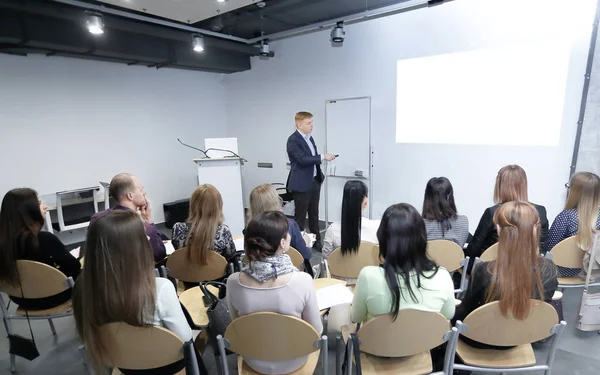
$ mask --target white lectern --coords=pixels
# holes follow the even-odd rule
[[[223,200],[223,205],[224,223],[228,225],[233,236],[241,235],[244,227],[244,212],[242,192],[241,167],[241,159],[238,157],[226,157],[224,158],[212,158],[192,159],[197,164],[198,180],[199,184],[210,184],[216,187],[219,191]]]

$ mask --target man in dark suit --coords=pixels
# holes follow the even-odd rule
[[[313,138],[311,134],[313,130],[313,115],[308,112],[298,112],[295,117],[296,131],[287,139],[287,151],[291,166],[287,182],[287,190],[292,192],[295,204],[295,215],[294,219],[302,230],[304,231],[307,211],[310,232],[316,235],[315,249],[321,250],[322,246],[319,225],[319,213],[318,215],[321,185],[325,178],[320,166],[323,160],[335,160],[335,154],[319,154]]]

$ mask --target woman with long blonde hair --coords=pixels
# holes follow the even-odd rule
[[[507,165],[499,170],[496,179],[494,191],[494,205],[485,210],[480,220],[472,239],[465,252],[473,260],[481,255],[486,249],[495,244],[498,240],[498,234],[493,219],[495,212],[501,204],[513,201],[518,201],[529,202],[528,195],[528,190],[527,177],[525,171],[519,165]],[[539,250],[545,251],[548,235],[548,222],[545,207],[530,202],[534,206],[538,213],[540,220],[540,237]]]
[[[531,298],[543,300],[550,303],[558,285],[557,278],[557,270],[552,261],[540,256],[538,250],[540,233],[542,228],[540,218],[536,208],[528,202],[512,201],[502,205],[495,211],[493,219],[499,233],[498,250],[497,260],[478,264],[472,272],[468,288],[462,302],[458,307],[454,320],[463,320],[472,311],[484,304],[495,301],[500,301],[500,310],[505,317],[511,316],[519,320],[525,319],[529,315]],[[472,346],[481,347],[489,347],[483,344],[460,337]]]
[[[219,192],[213,185],[208,184],[204,184],[197,187],[191,196],[189,217],[185,223],[179,222],[174,225],[172,233],[172,241],[175,248],[187,247],[189,260],[193,264],[207,265],[207,251],[215,251],[227,259],[229,259],[235,254],[236,248],[229,227],[223,223],[223,203],[222,198]]]
[[[600,229],[600,217],[599,213],[600,205],[600,177],[595,174],[588,172],[577,172],[570,178],[568,198],[564,210],[558,214],[551,226],[546,251],[550,251],[556,244],[565,239],[572,236],[577,236],[577,243],[580,248],[585,251],[589,250],[592,244],[592,235],[594,231]],[[581,268],[574,269],[559,267],[559,271],[561,275],[566,277],[575,276],[581,272]]]
[[[174,287],[169,279],[155,277],[153,252],[146,235],[143,223],[137,214],[129,210],[122,210],[108,213],[91,224],[87,232],[84,269],[76,283],[73,298],[73,309],[77,331],[85,346],[90,359],[98,372],[111,363],[111,345],[101,331],[101,327],[105,324],[115,322],[123,322],[133,326],[163,326],[179,336],[185,341],[192,339],[192,333],[183,312]]]
[[[250,204],[249,217],[249,221],[254,218],[265,212],[274,211],[282,211],[282,201],[273,185],[271,184],[263,184],[256,187],[251,191],[249,200]],[[291,246],[300,252],[305,260],[311,259],[312,251],[307,246],[303,238],[298,224],[293,219],[288,219],[289,231],[291,238]]]

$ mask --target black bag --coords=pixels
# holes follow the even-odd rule
[[[212,281],[206,281],[199,284],[201,290],[209,303],[207,311],[207,315],[209,322],[208,327],[211,338],[215,340],[218,335],[224,336],[228,326],[232,321],[229,309],[225,299],[221,299],[210,292],[206,287],[210,285],[219,288],[219,295],[224,295],[224,291],[226,290],[226,286],[224,283]]]
[[[40,355],[35,342],[27,310],[25,308],[25,312],[29,328],[30,329],[31,339],[19,335],[13,334],[8,334],[9,344],[9,353],[30,360],[30,361],[36,358]],[[22,287],[21,288],[21,293],[23,299],[24,297]]]

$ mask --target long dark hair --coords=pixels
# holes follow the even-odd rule
[[[256,216],[249,222],[244,233],[245,248],[244,246],[246,256],[251,260],[260,260],[274,255],[277,251],[280,245],[282,239],[286,238],[289,232],[289,225],[287,217],[281,211],[267,211]]]
[[[416,209],[409,204],[402,203],[389,206],[384,213],[377,234],[380,251],[380,256],[384,261],[383,265],[386,281],[392,295],[392,311],[393,319],[397,319],[401,297],[401,292],[398,281],[398,276],[402,277],[407,290],[414,303],[418,301],[415,290],[421,288],[421,277],[432,278],[437,272],[439,267],[426,255],[427,241],[427,236],[424,221]],[[411,285],[411,271],[414,271],[417,281],[416,285]],[[432,275],[425,277],[424,272],[434,271]]]
[[[16,264],[16,261],[19,257],[19,252],[29,246],[35,249],[38,247],[38,234],[44,224],[44,218],[41,213],[37,192],[35,190],[27,188],[19,188],[11,190],[4,196],[0,210],[0,281],[12,285],[19,285],[19,276]]]
[[[84,269],[77,281],[73,297],[73,309],[77,331],[96,370],[111,362],[114,354],[109,343],[101,332],[102,325],[113,322],[124,322],[133,326],[143,327],[149,325],[148,320],[154,316],[156,305],[156,285],[153,254],[142,222],[137,214],[130,210],[115,210],[100,218],[91,224],[87,233]]]
[[[368,187],[361,181],[354,180],[346,182],[343,192],[341,219],[341,247],[342,255],[358,252],[359,245],[361,240],[360,236],[361,232],[362,206],[364,200],[368,195]]]
[[[426,186],[423,207],[422,215],[424,219],[433,220],[440,223],[442,231],[442,235],[444,235],[446,231],[452,228],[451,224],[448,219],[456,218],[457,214],[452,185],[446,177],[434,177],[429,180]]]

